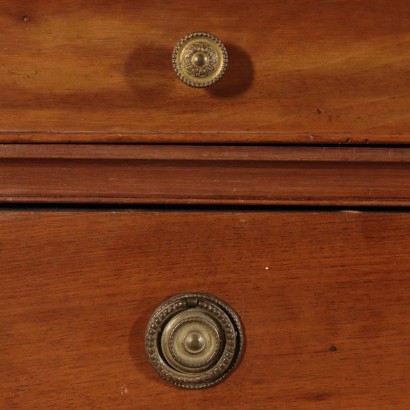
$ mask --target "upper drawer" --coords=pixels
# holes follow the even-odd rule
[[[0,58],[0,141],[143,141],[192,142],[403,143],[410,143],[410,66],[409,62],[410,34],[409,28],[410,6],[409,0],[341,1],[316,0],[284,1],[255,0],[251,2],[223,0],[165,2],[156,0],[80,1],[51,1],[2,0],[0,7],[1,53]],[[212,32],[225,43],[229,56],[228,69],[221,81],[206,89],[189,88],[178,79],[172,67],[171,57],[174,46],[185,34],[199,31]]]

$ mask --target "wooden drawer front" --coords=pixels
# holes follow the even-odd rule
[[[230,141],[367,143],[388,142],[410,143],[410,118],[408,114],[410,87],[410,69],[407,59],[410,4],[407,0],[381,0],[369,2],[346,0],[331,2],[324,0],[280,1],[256,0],[252,2],[223,0],[166,2],[157,0],[79,1],[64,0],[54,3],[49,1],[3,0],[0,7],[0,25],[2,33],[2,51],[0,59],[0,128],[2,141],[168,141],[203,142]],[[198,31],[208,31],[216,35],[227,45],[230,66],[222,81],[208,89],[192,89],[178,80],[171,63],[172,49],[185,34]]]
[[[384,214],[380,213],[226,212],[27,212],[1,212],[0,239],[1,277],[0,300],[0,354],[2,374],[0,381],[0,406],[4,408],[196,408],[200,402],[202,408],[303,409],[404,409],[410,406],[409,346],[410,284],[410,216],[404,213]],[[245,328],[247,345],[242,364],[225,382],[209,390],[188,391],[169,386],[157,376],[145,357],[144,336],[146,324],[155,308],[168,296],[185,291],[211,292],[229,302],[241,317]]]

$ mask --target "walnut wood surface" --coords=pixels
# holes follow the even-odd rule
[[[116,145],[6,144],[0,146],[0,202],[46,202],[53,203],[80,202],[103,203],[228,204],[322,205],[371,206],[410,206],[410,148],[364,148],[294,147],[188,146]]]
[[[252,2],[223,0],[166,2],[157,0],[130,1],[63,0],[58,2],[23,0],[2,0],[0,6],[1,48],[0,65],[0,141],[85,142],[233,142],[292,143],[410,143],[410,69],[408,64],[410,3],[406,0],[342,1],[315,0],[287,1],[256,0]],[[222,81],[208,90],[191,89],[178,80],[171,66],[171,50],[182,36],[192,31],[209,31],[220,37],[227,46],[230,60],[228,71]]]
[[[410,214],[388,213],[216,212],[1,212],[0,237],[1,280],[0,295],[0,355],[1,363],[0,406],[7,409],[36,408],[188,409],[197,407],[219,409],[406,409],[410,407],[409,375],[410,293]],[[247,342],[246,352],[239,368],[221,385],[205,391],[183,391],[166,384],[157,376],[145,357],[143,340],[146,324],[154,309],[168,296],[185,291],[209,291],[229,302],[243,319]]]

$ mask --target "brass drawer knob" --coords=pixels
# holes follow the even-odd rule
[[[185,36],[181,39],[174,49],[172,59],[174,68],[180,80],[192,87],[206,87],[211,85],[218,81],[223,75],[227,67],[228,59],[228,55],[225,47],[221,41],[216,37],[209,33],[193,33]]]
[[[243,334],[241,324],[237,315],[227,304],[214,296],[201,293],[187,293],[172,297],[159,306],[151,318],[148,325],[145,338],[146,350],[151,363],[160,376],[169,382],[179,387],[190,389],[198,389],[210,387],[223,380],[237,365],[243,349]]]

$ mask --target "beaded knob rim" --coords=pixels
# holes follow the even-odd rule
[[[145,336],[145,347],[149,361],[159,375],[168,382],[178,387],[189,389],[203,389],[216,385],[226,378],[239,364],[244,346],[244,336],[241,323],[238,317],[231,307],[221,300],[212,295],[201,293],[185,293],[176,295],[168,299],[155,310],[148,324]],[[193,309],[200,309],[219,323],[224,331],[224,345],[216,363],[210,368],[198,373],[181,372],[172,367],[165,358],[161,348],[161,337],[162,331],[168,322],[177,314],[191,308],[189,303],[193,300],[197,300],[197,306]]]
[[[228,54],[225,46],[219,38],[207,32],[196,32],[185,35],[178,43],[175,47],[172,54],[172,65],[179,79],[187,85],[196,88],[202,88],[207,87],[219,81],[226,71],[228,63]],[[204,39],[211,42],[215,48],[220,52],[221,58],[220,67],[217,71],[217,74],[203,80],[201,79],[197,79],[193,80],[184,74],[184,70],[182,69],[179,57],[188,41],[195,40],[201,41],[199,40]]]

